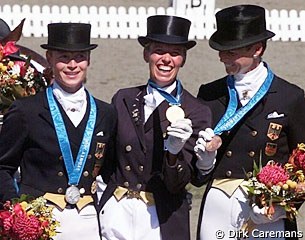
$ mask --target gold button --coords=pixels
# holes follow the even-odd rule
[[[129,152],[132,150],[132,146],[130,145],[126,145],[125,149],[128,153]]]
[[[163,138],[164,140],[167,136],[167,132],[164,132],[163,134]]]
[[[227,178],[228,177],[231,177],[232,173],[229,169],[226,173]]]
[[[247,171],[247,177],[250,178],[254,175],[253,174],[250,170],[248,173]]]
[[[63,160],[63,156],[59,156],[59,160]]]
[[[227,137],[230,133],[230,131],[226,131],[225,134]]]
[[[254,138],[256,136],[258,132],[256,131],[252,131],[251,134]]]
[[[183,169],[182,165],[180,164],[178,164],[177,169],[178,172],[181,172]]]
[[[227,151],[226,154],[227,157],[231,157],[232,155],[232,151]]]
[[[251,151],[247,154],[251,157],[254,157],[255,156],[255,152],[253,151]]]
[[[85,193],[85,189],[84,188],[80,188],[79,190],[80,194],[84,194]]]
[[[57,175],[61,177],[62,175],[63,177],[63,172],[60,171],[60,173],[59,171]]]
[[[90,154],[88,154],[87,159],[91,159],[92,157],[92,155]]]
[[[61,194],[62,192],[63,194],[63,189],[62,188],[58,188],[57,191],[57,192]]]
[[[83,174],[84,177],[88,177],[89,176],[89,172],[88,171],[84,171]]]
[[[139,171],[143,172],[144,168],[144,166],[142,165],[139,166]]]
[[[126,167],[125,165],[125,170],[128,171],[132,170],[131,169],[131,168],[128,164]]]
[[[125,187],[129,187],[129,182],[125,182],[123,183]]]
[[[141,189],[142,185],[142,184],[139,183],[136,185],[137,189]]]

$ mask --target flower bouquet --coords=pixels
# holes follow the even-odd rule
[[[5,112],[14,100],[23,97],[34,95],[41,90],[47,88],[47,82],[42,73],[38,72],[35,68],[31,66],[30,62],[31,58],[29,57],[24,58],[24,62],[20,57],[15,59],[13,55],[19,50],[13,41],[10,41],[3,45],[0,42],[0,111]]]
[[[248,185],[247,185],[250,204],[255,203],[261,208],[266,207],[265,215],[271,219],[275,211],[274,205],[280,206],[285,210],[287,218],[291,220],[295,219],[298,213],[295,205],[298,203],[302,203],[305,199],[305,180],[304,176],[305,166],[305,144],[301,143],[293,151],[287,164],[282,165],[274,161],[270,161],[263,168],[260,161],[259,166],[254,163],[253,177],[248,180]]]
[[[19,198],[8,201],[4,204],[4,210],[0,210],[0,239],[7,240],[41,240],[50,239],[56,235],[56,228],[59,224],[52,216],[53,206],[46,206],[46,200],[42,197],[36,198],[36,199],[27,195],[23,195]]]

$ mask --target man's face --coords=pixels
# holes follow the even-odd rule
[[[85,82],[87,73],[87,69],[90,63],[90,52],[88,51],[71,52],[67,51],[60,51],[49,50],[47,53],[47,59],[53,70],[54,77],[56,82],[58,83],[61,88],[67,92],[73,93],[80,89],[83,83]]]
[[[254,55],[259,56],[262,50],[262,47],[260,43],[249,46],[237,49],[224,51],[219,51],[219,55],[220,61],[224,63],[226,71],[229,75],[244,74],[250,71],[256,67],[259,63],[260,62],[259,58],[255,58]]]
[[[158,85],[162,87],[169,85],[175,80],[181,66],[183,66],[186,59],[186,50],[185,46],[181,45],[175,45],[153,42],[149,46],[144,49],[144,60],[149,63],[150,79]]]

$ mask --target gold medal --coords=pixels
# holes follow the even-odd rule
[[[166,111],[166,117],[168,121],[172,123],[178,121],[176,120],[184,119],[185,115],[184,111],[181,107],[176,105],[173,105],[169,107]]]
[[[216,151],[222,144],[222,140],[220,136],[216,135],[215,135],[210,142],[207,142],[206,146],[206,150],[209,151]]]

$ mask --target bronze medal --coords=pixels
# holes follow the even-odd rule
[[[80,191],[76,186],[72,185],[73,186],[68,187],[65,194],[65,200],[70,204],[76,204],[80,199]]]
[[[178,121],[176,120],[184,119],[185,115],[184,111],[180,106],[176,105],[173,105],[169,107],[166,111],[166,116],[167,120],[171,123]]]
[[[215,135],[210,142],[207,142],[206,147],[205,147],[207,151],[216,151],[222,144],[222,140],[220,136],[219,135]]]
[[[273,141],[277,139],[278,139],[282,129],[282,125],[275,123],[270,123],[269,126],[267,134],[268,138],[272,140]]]

